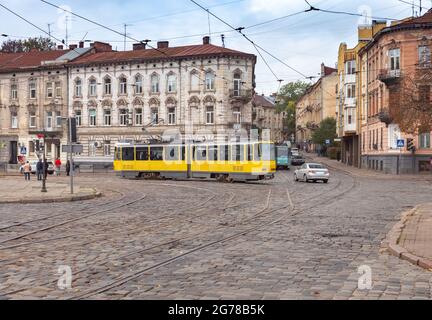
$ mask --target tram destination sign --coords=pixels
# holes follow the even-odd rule
[[[83,145],[78,144],[74,144],[73,146],[72,144],[72,153],[82,153],[83,151]],[[63,145],[62,148],[62,152],[65,153],[71,153],[71,145]]]

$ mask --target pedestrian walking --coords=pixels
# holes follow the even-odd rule
[[[40,161],[38,161],[36,166],[37,176],[37,180],[40,181],[43,179],[43,163],[41,159],[38,160]]]
[[[29,162],[28,160],[24,165],[23,169],[24,171],[25,180],[28,181],[30,181],[31,167],[30,163]]]
[[[66,170],[67,176],[70,176],[70,172],[71,168],[70,162],[68,159],[66,165]]]
[[[55,161],[55,166],[56,176],[60,176],[61,164],[62,164],[60,158],[57,158]]]

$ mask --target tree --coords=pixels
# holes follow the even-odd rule
[[[332,144],[333,143],[335,138],[337,138],[336,129],[336,119],[328,117],[320,122],[319,128],[315,130],[312,134],[312,139],[313,143],[319,145],[323,145],[325,144],[326,140],[330,140]]]
[[[295,134],[296,128],[296,118],[295,114],[296,112],[295,107],[297,103],[300,98],[310,86],[308,83],[301,81],[297,81],[295,82],[291,82],[285,85],[281,88],[277,97],[276,109],[280,112],[287,112],[286,124],[287,130],[288,135]]]
[[[1,49],[0,51],[5,53],[9,53],[28,52],[33,49],[36,49],[40,51],[45,51],[54,50],[57,44],[49,38],[39,37],[34,38],[30,38],[23,40],[8,40],[2,43]]]
[[[410,134],[415,134],[419,133],[430,132],[432,127],[432,106],[431,97],[432,75],[432,67],[425,68],[419,68],[414,72],[408,72],[402,75],[398,82],[390,87],[390,98],[389,105],[391,106],[390,110],[384,110],[383,114],[388,113],[389,122],[397,123],[402,132]]]

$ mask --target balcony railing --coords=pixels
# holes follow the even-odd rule
[[[387,85],[392,85],[397,84],[399,80],[402,76],[402,73],[400,69],[396,70],[382,69],[384,70],[380,70],[378,77],[378,81],[379,80],[383,82]]]
[[[229,94],[230,98],[232,99],[247,100],[251,100],[252,98],[253,93],[252,90],[248,89],[230,89]]]

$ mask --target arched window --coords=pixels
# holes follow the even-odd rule
[[[135,78],[135,93],[137,94],[141,94],[143,93],[143,89],[142,76],[140,75],[136,75]]]
[[[190,77],[191,75],[190,82],[190,90],[193,91],[200,91],[200,86],[199,88],[200,80],[199,75],[197,71],[192,71]]]
[[[157,74],[153,74],[151,77],[151,92],[154,93],[159,93],[159,76]]]
[[[176,89],[177,79],[175,75],[176,74],[169,74],[167,78],[167,92],[172,93],[172,92],[176,92]]]
[[[104,95],[110,95],[112,94],[111,85],[111,78],[107,77],[104,80]]]
[[[126,95],[127,93],[127,81],[126,77],[122,76],[122,78],[121,76],[119,80],[120,88],[119,93],[122,95]]]
[[[234,96],[240,96],[241,90],[242,85],[241,76],[240,72],[236,72],[235,74],[234,72],[233,86],[234,84]]]
[[[215,90],[215,74],[211,71],[207,71],[205,75],[206,90]]]
[[[30,79],[29,84],[29,91],[30,99],[36,99],[36,81],[34,79]]]
[[[94,97],[97,95],[97,84],[96,79],[90,79],[89,84],[89,96]]]
[[[81,97],[82,95],[82,83],[81,79],[76,79],[75,82],[75,88],[74,93],[76,97]]]
[[[111,109],[104,109],[104,126],[111,126],[111,122],[112,116]]]

